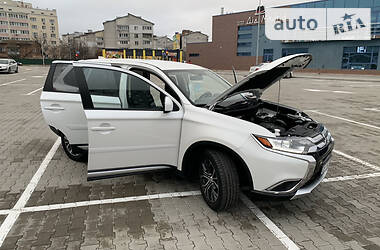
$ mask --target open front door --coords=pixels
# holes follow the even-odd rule
[[[182,108],[173,98],[169,97],[175,104],[173,111],[164,113],[164,99],[168,94],[161,90],[151,82],[135,73],[110,66],[99,66],[75,64],[76,75],[79,80],[82,100],[88,125],[89,147],[88,172],[88,179],[106,178],[143,172],[169,169],[177,166],[181,126],[183,114]]]

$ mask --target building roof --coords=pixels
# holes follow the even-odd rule
[[[108,20],[104,22],[103,23],[103,24],[108,22],[112,22],[117,20],[123,18],[130,16],[132,16],[138,18],[151,24],[154,25],[154,23],[145,19],[144,20],[141,16],[137,16],[130,13],[127,14],[127,15],[119,17],[117,17],[112,20]]]

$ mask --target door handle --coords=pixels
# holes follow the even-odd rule
[[[64,110],[64,108],[63,107],[55,106],[51,106],[47,107],[44,107],[45,110],[50,110],[55,111],[60,110]]]
[[[91,127],[91,130],[94,131],[112,131],[117,129],[114,127],[108,126],[110,127]]]

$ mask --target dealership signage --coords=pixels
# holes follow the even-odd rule
[[[305,41],[328,40],[371,40],[371,12],[370,8],[271,8],[266,11],[265,23],[266,22],[265,28],[266,36],[272,40],[301,40]]]

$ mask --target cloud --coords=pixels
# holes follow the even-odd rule
[[[111,20],[118,16],[125,16],[128,12],[155,23],[154,32],[157,35],[167,35],[172,36],[175,32],[184,29],[199,30],[211,36],[212,24],[212,16],[220,14],[220,8],[224,6],[225,12],[235,12],[256,9],[258,1],[246,0],[193,0],[189,1],[185,0],[180,1],[168,0],[150,1],[144,0],[135,1],[127,0],[25,0],[32,3],[34,7],[54,9],[57,9],[60,34],[77,31],[98,30],[103,29],[102,23],[107,20]],[[263,0],[264,4],[268,6],[279,3],[298,2],[303,0]]]

